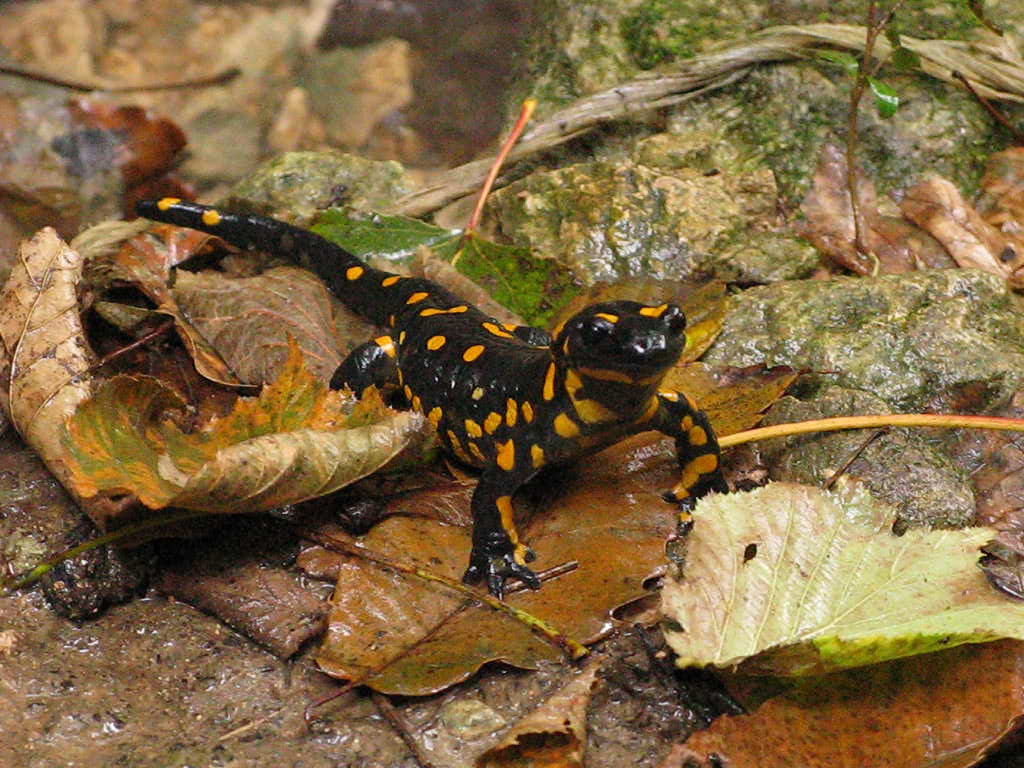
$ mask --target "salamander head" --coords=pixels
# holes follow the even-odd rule
[[[595,304],[581,311],[568,320],[557,334],[553,347],[554,352],[567,368],[575,369],[589,377],[625,383],[649,384],[652,380],[659,380],[678,360],[685,345],[685,316],[674,303],[649,306],[630,301],[615,301]]]

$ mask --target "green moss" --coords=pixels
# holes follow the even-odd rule
[[[652,0],[641,5],[621,20],[619,30],[628,51],[635,64],[644,69],[650,69],[665,61],[691,57],[700,51],[705,41],[728,37],[738,31],[722,16],[720,3],[703,0],[687,2],[683,0]]]

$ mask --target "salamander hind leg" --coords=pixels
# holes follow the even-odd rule
[[[506,578],[516,578],[532,589],[540,589],[540,580],[526,564],[534,559],[534,553],[519,541],[514,522],[514,511],[512,505],[512,495],[517,485],[511,482],[508,473],[496,468],[491,468],[484,471],[471,502],[474,523],[469,566],[463,576],[463,583],[473,584],[485,579],[491,594],[503,599]]]

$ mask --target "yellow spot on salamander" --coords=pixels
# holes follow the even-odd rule
[[[612,381],[626,383],[635,383],[635,380],[630,376],[622,372],[608,369],[604,369],[586,368],[582,367],[577,370],[584,376],[604,381]]]
[[[483,398],[485,394],[485,390],[481,387],[475,387],[471,394],[471,398],[474,400],[479,400]]]
[[[433,407],[427,415],[428,419],[436,429],[439,425],[443,415],[442,409],[439,407]]]
[[[644,316],[657,318],[662,316],[668,307],[668,304],[663,304],[656,307],[644,307],[639,310],[639,314]]]
[[[396,319],[394,314],[393,314],[389,316],[389,323],[390,327],[394,327],[396,323]]]
[[[693,419],[689,416],[685,416],[682,420],[681,424],[683,431],[689,431],[694,425]]]
[[[556,432],[559,436],[567,439],[571,439],[579,436],[580,432],[579,426],[565,413],[561,413],[554,419],[554,427]]]
[[[494,323],[490,322],[484,322],[482,325],[483,328],[492,334],[504,338],[514,338],[511,334],[504,330]]]
[[[608,313],[598,312],[600,313],[595,313],[595,317],[601,318],[611,323],[617,323],[620,319],[618,315]]]
[[[467,434],[472,437],[477,438],[481,437],[483,434],[481,427],[477,422],[472,419],[465,419],[464,423]]]
[[[484,422],[484,428],[488,434],[493,434],[502,423],[502,419],[501,415],[495,412],[490,412]]]
[[[551,401],[554,397],[555,391],[554,384],[556,369],[554,362],[552,362],[548,366],[543,387],[543,397],[545,401]]]
[[[416,292],[411,294],[406,301],[406,304],[409,305],[417,303],[427,298],[429,294],[426,292]]]
[[[531,457],[534,468],[538,468],[543,465],[545,457],[543,449],[537,445],[531,445]]]
[[[534,412],[532,407],[529,402],[524,402],[521,407],[523,417],[527,423],[532,423],[534,418]]]
[[[475,442],[470,441],[467,444],[469,450],[478,461],[485,464],[487,463],[487,459],[479,447]]]
[[[577,393],[582,387],[583,383],[576,371],[570,368],[566,373],[565,386],[571,397],[575,397]]]
[[[162,211],[166,211],[181,202],[181,198],[169,197],[165,197],[158,201],[157,208]]]
[[[360,266],[354,266],[346,269],[346,278],[350,281],[354,281],[358,279],[362,276],[364,272],[364,268]]]
[[[203,223],[208,226],[213,226],[217,225],[221,222],[222,218],[221,214],[217,211],[213,209],[204,211],[201,218]]]
[[[398,275],[392,275],[383,279],[381,285],[384,287],[390,287],[396,284],[399,280],[403,279]]]
[[[417,411],[422,412],[422,402],[420,396],[414,396],[412,399],[412,404],[413,408]]]
[[[426,346],[429,351],[436,351],[443,347],[446,343],[446,337],[440,335],[436,335],[428,339]]]
[[[505,420],[509,427],[514,427],[517,422],[517,403],[514,399],[510,398],[507,401]]]
[[[692,469],[699,474],[703,475],[714,471],[718,466],[718,458],[714,453],[708,453],[700,456],[694,459],[687,465],[687,469]]]
[[[512,543],[518,543],[518,537],[514,521],[514,511],[510,496],[500,496],[495,502],[500,514],[502,527],[509,536]]]
[[[606,407],[596,400],[590,399],[573,400],[574,409],[585,423],[592,424],[611,421],[617,418],[617,414]]]
[[[679,395],[677,392],[668,390],[662,390],[658,392],[658,395],[667,400],[671,402],[677,402],[679,399]]]
[[[390,336],[382,336],[373,340],[390,358],[395,358],[397,353],[393,340]]]
[[[442,314],[460,314],[468,311],[468,306],[464,305],[460,305],[458,306],[446,309],[434,308],[428,308],[421,311],[419,315],[426,317],[434,316]]]
[[[485,350],[484,345],[473,345],[466,349],[463,355],[463,360],[467,362],[472,362],[479,358]]]
[[[688,440],[691,445],[698,446],[704,446],[708,441],[708,436],[705,430],[699,426],[695,426],[688,431]]]
[[[514,440],[511,439],[503,444],[499,443],[496,444],[497,450],[496,460],[499,467],[507,471],[511,471],[515,465],[515,449]]]
[[[413,396],[411,388],[407,385],[404,385],[403,391],[405,395],[407,400],[411,401]]]

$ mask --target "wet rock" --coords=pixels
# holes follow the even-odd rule
[[[841,471],[843,479],[864,483],[874,496],[897,506],[899,526],[963,527],[974,521],[975,499],[966,472],[940,450],[930,444],[920,429],[893,429],[880,432],[876,430],[851,430],[812,436],[802,436],[766,441],[758,447],[772,479],[818,485],[833,479]],[[809,402],[787,397],[775,404],[766,415],[764,425],[860,414],[883,414],[892,412],[885,400],[863,391],[830,386]]]
[[[265,214],[285,211],[291,220],[300,225],[307,224],[320,211],[334,205],[343,204],[361,210],[379,209],[412,189],[401,164],[389,161],[375,161],[336,151],[319,152],[293,152],[282,155],[264,164],[234,187],[224,202],[226,207]]]

